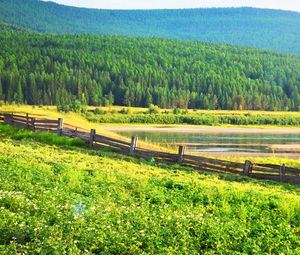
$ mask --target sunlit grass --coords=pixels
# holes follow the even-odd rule
[[[279,166],[286,165],[286,166],[295,168],[300,169],[300,160],[294,159],[285,158],[273,157],[268,157],[264,158],[258,157],[240,157],[236,158],[224,157],[222,158],[225,159],[235,162],[244,162],[247,160],[249,160],[254,163],[269,164],[274,164]]]
[[[68,138],[60,136],[46,132],[33,132],[29,130],[16,128],[9,125],[1,125],[0,123],[0,138],[5,139],[9,138],[11,139],[18,140],[31,139],[38,142],[49,144],[49,145],[66,146],[87,147],[87,144],[83,141],[79,139],[76,139]]]
[[[265,254],[298,254],[300,245],[300,190],[298,186],[250,179],[243,176],[203,173],[175,165],[158,164],[150,160],[143,160],[117,154],[107,151],[93,151],[71,143],[66,138],[48,134],[42,134],[48,138],[40,140],[40,134],[24,130],[17,131],[13,127],[0,125],[0,253],[7,254],[130,254]]]

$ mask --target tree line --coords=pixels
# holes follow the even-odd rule
[[[151,103],[163,108],[230,109],[277,110],[299,110],[300,102],[300,57],[292,55],[250,48],[225,45],[216,45],[208,43],[151,38],[132,38],[117,36],[79,35],[55,35],[27,32],[5,31],[0,31],[0,99],[9,102],[24,103],[34,105],[54,105],[65,106],[77,103],[84,105],[105,106],[114,104],[118,105],[148,107]]]

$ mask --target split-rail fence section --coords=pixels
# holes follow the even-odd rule
[[[286,165],[264,164],[257,164],[248,160],[245,163],[233,162],[225,160],[214,159],[195,155],[190,155],[186,153],[186,148],[183,144],[178,147],[178,154],[159,151],[138,147],[138,137],[134,135],[130,141],[125,141],[97,134],[95,128],[88,132],[65,123],[64,123],[62,118],[54,120],[37,118],[29,115],[30,114],[23,115],[3,113],[0,113],[0,121],[22,128],[26,128],[35,131],[45,131],[55,133],[64,136],[78,138],[88,143],[91,148],[102,148],[109,149],[115,152],[126,154],[143,158],[152,159],[168,163],[175,163],[202,171],[237,174],[247,176],[258,179],[270,180],[291,183],[300,183],[300,169],[284,166]]]

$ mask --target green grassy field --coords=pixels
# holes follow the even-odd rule
[[[0,254],[300,254],[300,186],[288,185],[252,180],[246,177],[201,173],[175,165],[169,166],[119,155],[108,151],[92,151],[87,149],[81,141],[64,138],[49,134],[34,133],[24,130],[19,130],[0,124]]]

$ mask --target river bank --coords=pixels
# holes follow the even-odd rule
[[[281,134],[300,134],[300,128],[292,127],[294,128],[288,127],[274,127],[270,128],[266,127],[228,127],[220,126],[222,127],[216,126],[168,126],[170,125],[162,126],[158,126],[140,125],[134,126],[136,125],[105,125],[101,127],[106,130],[117,132],[120,131],[124,132],[125,131],[134,131],[157,132],[170,132],[193,133],[197,133],[197,132],[201,133],[205,132],[206,133],[257,133],[272,134],[276,133]]]

